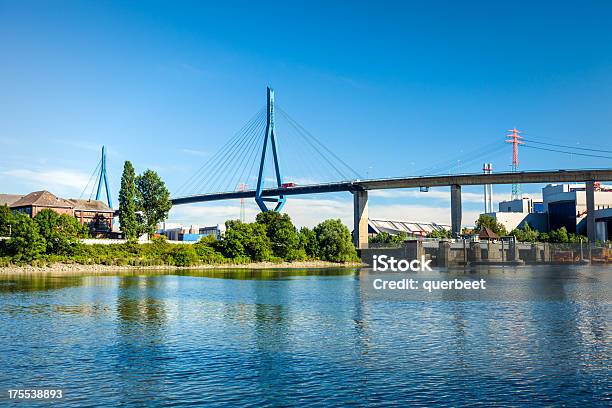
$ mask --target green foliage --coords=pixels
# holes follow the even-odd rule
[[[404,232],[400,232],[399,234],[393,235],[386,232],[382,232],[373,237],[369,238],[370,243],[393,244],[400,245],[410,237]]]
[[[267,235],[270,241],[273,255],[280,258],[291,260],[298,256],[299,240],[297,230],[294,226],[288,214],[281,214],[275,211],[260,212],[256,218],[256,223],[264,226]]]
[[[136,187],[136,207],[140,214],[138,231],[141,233],[154,234],[156,225],[166,219],[172,206],[170,199],[170,194],[165,184],[156,172],[151,170],[146,170],[144,173],[136,177],[135,181]]]
[[[527,222],[520,228],[515,229],[509,234],[515,236],[518,241],[523,242],[539,242],[562,243],[573,243],[586,242],[588,241],[587,237],[571,233],[568,233],[566,228],[562,227],[556,230],[551,231],[548,233],[542,233],[531,228]]]
[[[298,238],[299,240],[299,246],[305,253],[306,257],[314,259],[318,258],[319,250],[316,233],[312,230],[306,227],[302,227],[299,232]]]
[[[170,263],[176,266],[183,267],[193,266],[199,262],[199,258],[197,253],[193,246],[189,244],[173,244],[173,248],[169,252],[170,257],[171,261]]]
[[[40,234],[46,242],[46,254],[70,255],[79,243],[78,239],[87,236],[87,227],[81,225],[75,217],[65,214],[60,215],[49,209],[43,209],[33,218],[39,227]]]
[[[564,243],[568,242],[568,235],[567,231],[565,227],[561,227],[560,229],[554,230],[549,232],[549,242],[556,243]]]
[[[431,238],[444,239],[452,238],[452,232],[450,229],[446,229],[442,228],[442,229],[432,231],[432,232],[427,235],[427,237]]]
[[[137,235],[136,202],[136,189],[135,180],[136,178],[134,168],[130,161],[125,161],[119,194],[119,221],[124,237],[129,240],[136,239]]]
[[[12,235],[8,240],[0,241],[0,265],[28,263],[41,266],[56,262],[89,264],[146,266],[155,265],[173,265],[187,267],[199,264],[222,264],[233,263],[298,261],[308,259],[320,259],[337,262],[358,260],[349,231],[339,220],[324,221],[312,230],[305,227],[298,232],[287,215],[272,213],[258,216],[255,223],[243,223],[239,221],[226,221],[226,232],[219,242],[212,236],[202,238],[197,244],[169,244],[164,237],[153,238],[150,243],[140,244],[132,239],[123,244],[98,244],[90,245],[80,244],[79,239],[87,235],[87,229],[78,222],[76,218],[66,215],[60,215],[50,210],[42,210],[33,219],[22,213],[15,214],[0,210],[0,214],[3,225],[11,223]]]
[[[509,234],[515,236],[516,240],[520,242],[538,242],[540,234],[537,230],[531,228],[529,224],[525,223],[521,228],[514,228]]]
[[[12,227],[12,223],[14,222],[14,218],[12,212],[7,205],[0,205],[0,237],[6,237],[10,236]]]
[[[316,226],[314,229],[317,239],[319,249],[318,252],[321,259],[329,261],[340,262],[354,261],[358,259],[357,254],[352,242],[351,234],[347,227],[338,219],[324,221]]]
[[[495,218],[485,214],[481,214],[476,222],[476,230],[479,232],[483,230],[485,226],[486,227],[490,228],[493,232],[499,236],[504,236],[508,235],[507,231],[504,225],[498,222],[497,222]]]
[[[37,258],[46,251],[46,242],[44,238],[40,233],[40,229],[38,225],[33,219],[26,215],[21,213],[14,214],[11,238],[7,241],[7,249],[10,255],[12,255],[15,261],[19,262],[23,261],[28,262]]]
[[[247,257],[254,261],[265,261],[270,260],[272,253],[270,240],[267,234],[265,225],[257,223],[243,223],[237,220],[226,221],[226,231],[223,238],[220,243],[219,247],[224,256],[231,258],[242,258]]]

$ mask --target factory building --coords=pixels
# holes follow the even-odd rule
[[[537,200],[527,197],[519,199],[499,202],[499,212],[487,213],[505,226],[508,231],[528,223],[532,228],[545,232],[565,227],[569,233],[586,235],[586,189],[584,184],[563,184],[555,185],[549,184],[542,189],[542,200]],[[612,239],[612,186],[606,186],[595,183],[595,219],[596,223],[597,239],[604,241]]]

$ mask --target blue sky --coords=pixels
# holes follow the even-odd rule
[[[606,2],[569,3],[557,2],[349,2],[231,2],[42,1],[0,1],[0,192],[23,193],[43,188],[64,196],[79,196],[97,162],[101,144],[107,145],[110,179],[115,204],[123,161],[132,160],[138,172],[150,168],[158,171],[173,192],[265,104],[265,87],[273,85],[280,106],[366,178],[416,174],[438,162],[453,166],[447,171],[478,172],[483,161],[492,162],[496,170],[509,170],[512,149],[500,147],[507,129],[517,126],[531,139],[612,151],[612,5]],[[446,188],[426,194],[402,191],[374,193],[369,208],[372,217],[449,222]],[[287,210],[299,224],[311,225],[324,217],[340,217],[348,223],[352,214],[349,194],[290,199]],[[610,167],[610,159],[575,156],[522,148],[520,155],[522,169]],[[187,223],[214,224],[239,215],[238,201],[174,208],[170,219]],[[290,176],[301,176],[299,168],[291,168],[301,154],[278,128],[283,163]],[[471,225],[481,207],[481,187],[465,189],[464,222]],[[495,187],[496,199],[509,197],[509,187]],[[481,147],[492,146],[489,154],[473,154]],[[523,186],[527,193],[537,192],[541,186]],[[247,203],[250,218],[256,213],[255,205]]]

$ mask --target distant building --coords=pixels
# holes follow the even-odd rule
[[[527,223],[533,228],[542,232],[546,232],[564,227],[569,233],[586,234],[586,189],[584,184],[567,184],[553,185],[549,184],[542,189],[542,200],[535,200],[527,197],[520,199],[499,202],[499,212],[486,213],[505,226],[508,232],[517,227],[522,227]],[[612,239],[612,186],[606,186],[596,183],[595,188],[595,208],[596,234],[599,239],[604,241]]]
[[[201,227],[199,230],[199,234],[202,236],[213,236],[216,238],[215,239],[219,240],[221,236],[221,230],[218,224],[217,226]]]
[[[548,216],[550,229],[552,230],[565,227],[568,232],[586,234],[586,189],[584,184],[563,184],[561,185],[548,185],[543,188],[543,204]],[[595,190],[595,214],[596,222],[605,222],[602,217],[598,217],[599,213],[604,213],[601,210],[612,208],[612,186],[606,186],[596,183]],[[602,226],[596,226],[598,230],[602,231]]]
[[[368,219],[368,236],[373,237],[383,232],[393,235],[397,235],[403,233],[409,236],[418,236],[423,237],[436,230],[450,229],[450,225],[429,222],[401,221],[395,220],[373,219]]]
[[[501,201],[499,204],[499,212],[508,212],[529,213],[533,212],[533,200],[527,197],[523,197],[523,198],[505,201]]]
[[[173,223],[160,223],[157,233],[166,236],[168,240],[177,241],[183,241],[198,242],[202,237],[209,236],[214,236],[216,240],[220,239],[221,233],[219,226],[201,227],[197,225],[190,225],[189,227],[185,227],[179,224]]]

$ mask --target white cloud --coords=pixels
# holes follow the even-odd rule
[[[182,151],[180,152],[195,156],[202,157],[208,157],[210,154],[208,152],[194,149],[190,149],[184,148],[180,150]]]
[[[5,171],[0,174],[0,178],[7,180],[16,185],[25,186],[27,191],[43,190],[47,190],[57,195],[71,198],[77,196],[82,192],[88,181],[90,175],[76,171],[63,169],[35,171],[28,169],[16,169]]]

